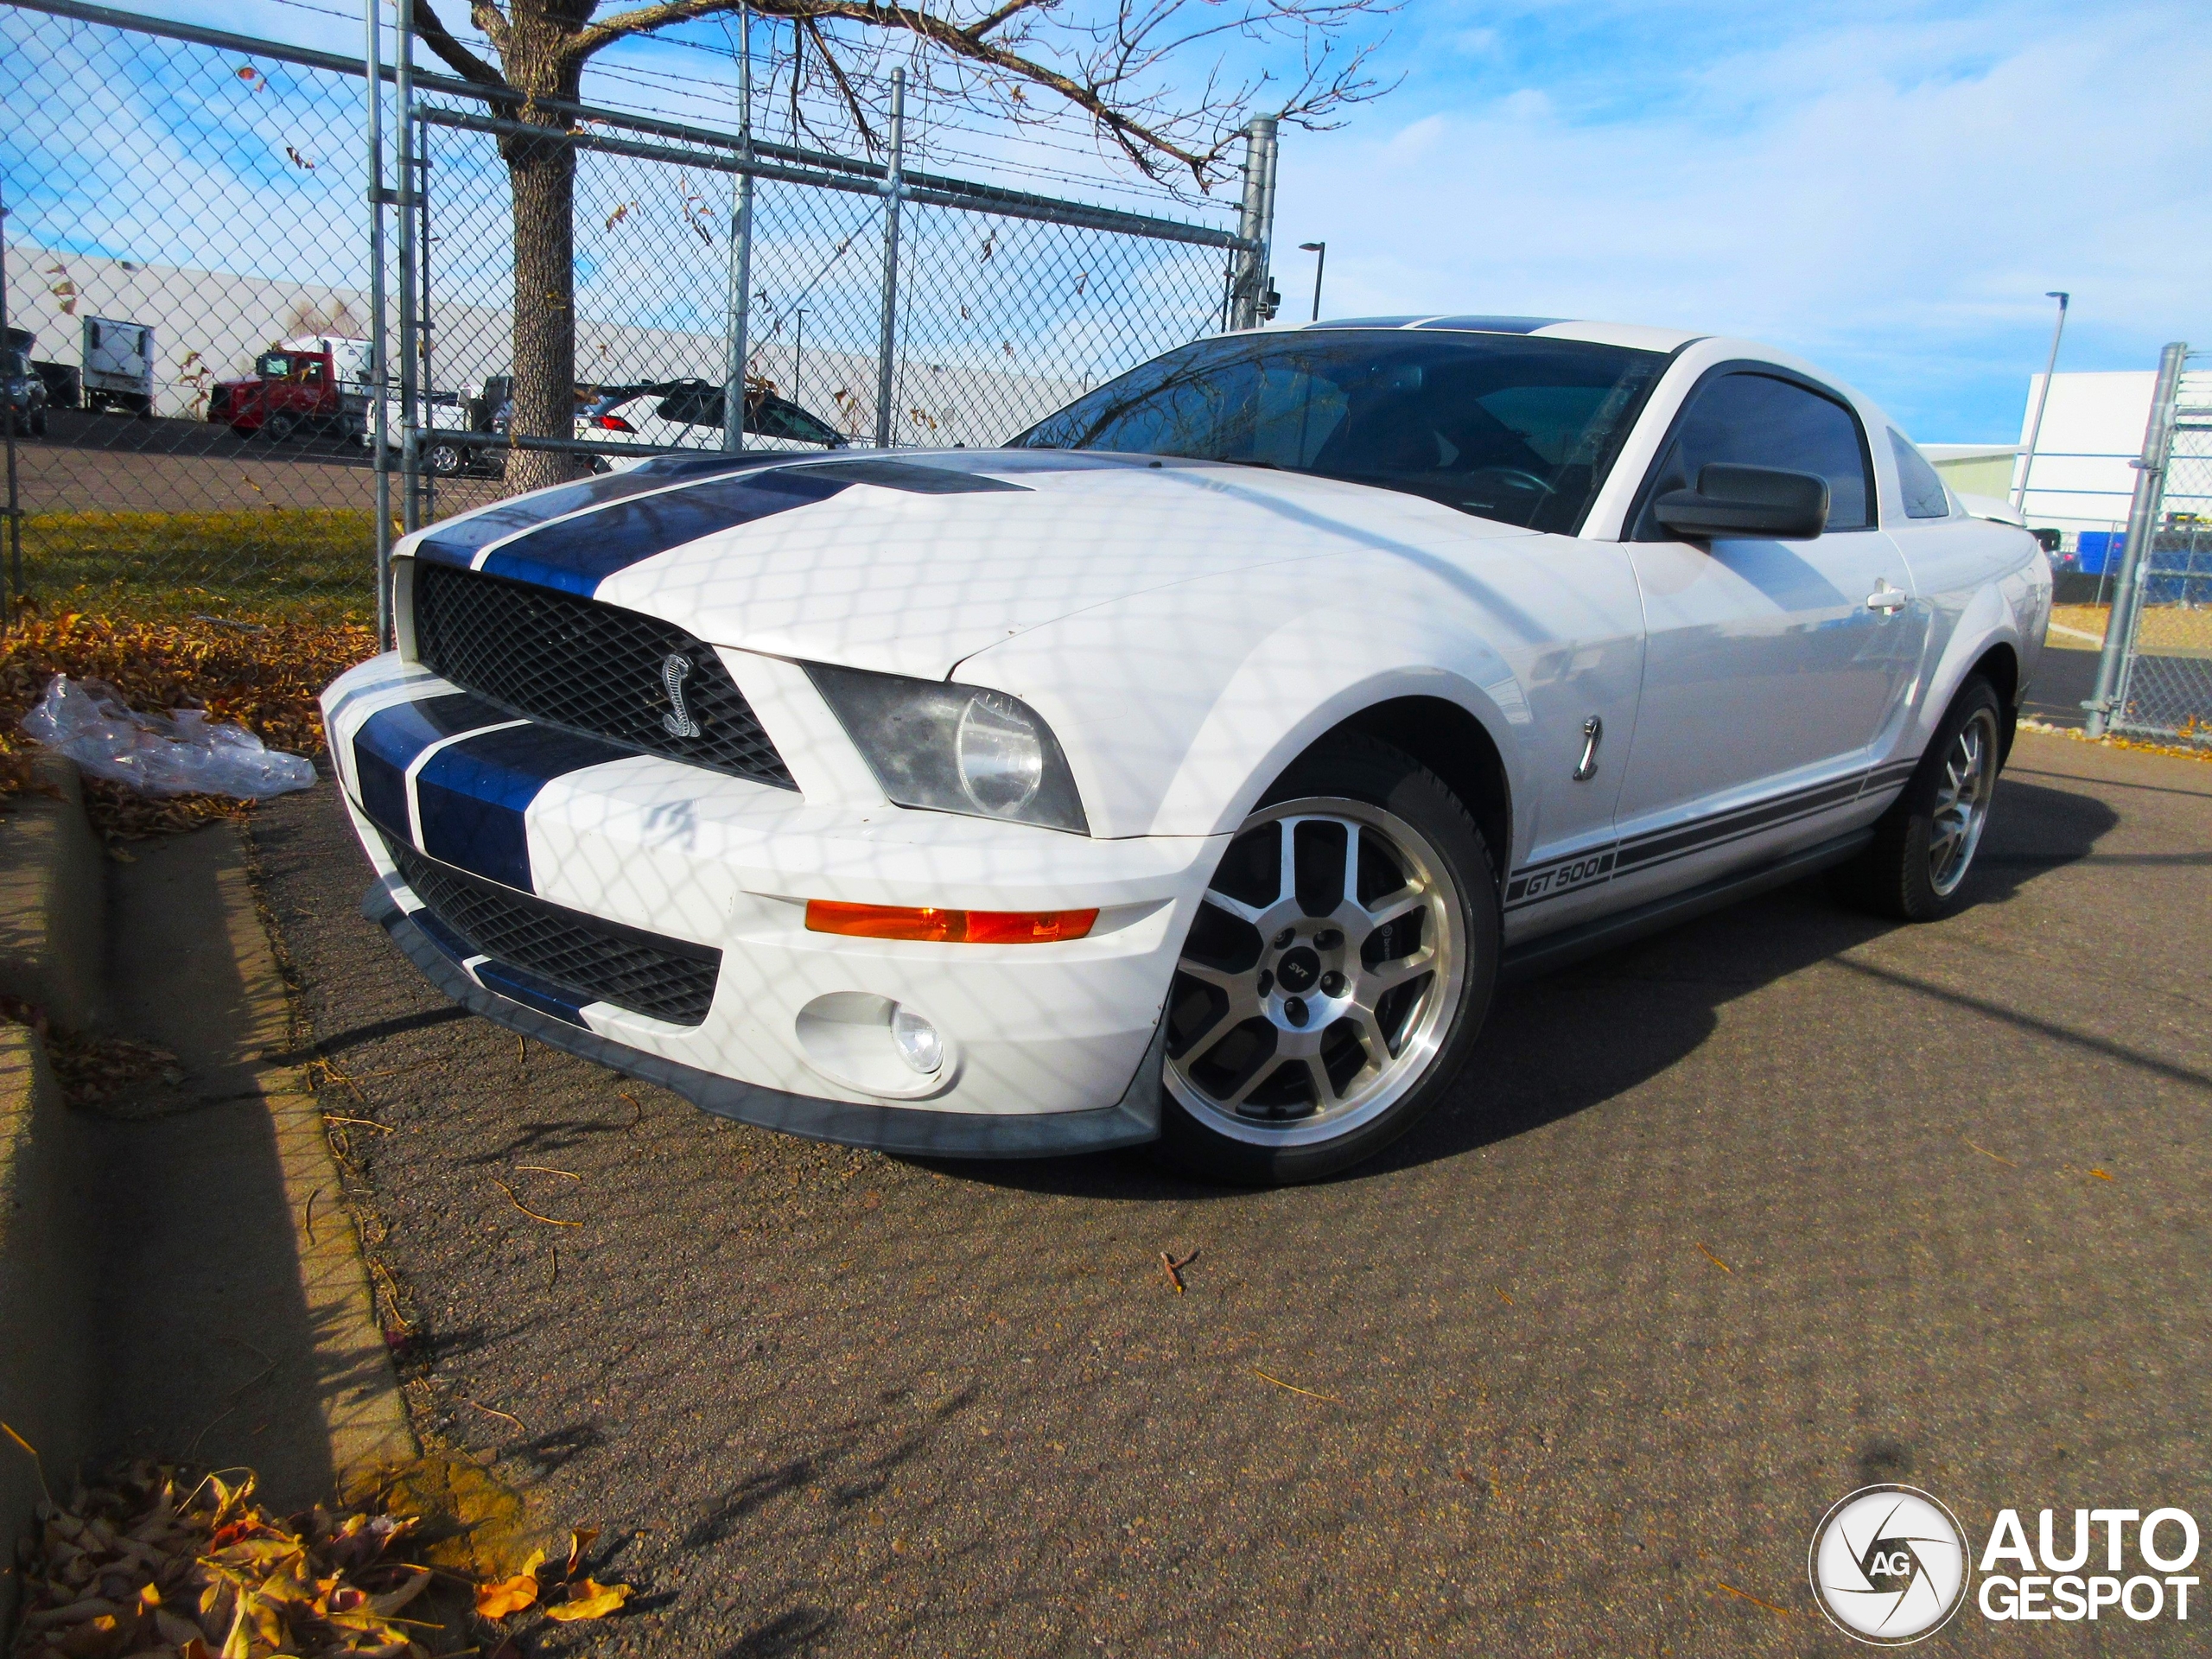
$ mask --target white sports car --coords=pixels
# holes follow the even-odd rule
[[[2022,530],[1970,517],[1878,408],[1805,365],[1754,344],[1654,328],[1498,317],[1383,318],[1229,335],[1181,347],[1100,388],[998,451],[669,457],[443,520],[395,549],[399,646],[333,683],[323,702],[344,795],[378,876],[367,908],[440,988],[486,1017],[759,1125],[914,1154],[1027,1155],[1153,1142],[1185,1167],[1236,1180],[1310,1179],[1372,1154],[1448,1090],[1481,1026],[1500,969],[1557,962],[1755,888],[1832,867],[1847,892],[1892,917],[1928,920],[1958,905],[2049,614],[2050,568]]]

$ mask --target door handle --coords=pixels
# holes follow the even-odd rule
[[[1877,589],[1866,601],[1867,609],[1892,615],[1910,602],[1910,594],[1904,590],[1894,588],[1885,578],[1878,580]]]
[[[1572,775],[1572,781],[1586,781],[1595,775],[1599,747],[1603,735],[1603,723],[1599,717],[1593,715],[1584,721],[1582,729],[1585,743],[1581,756]]]

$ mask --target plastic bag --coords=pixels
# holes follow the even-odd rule
[[[163,716],[130,710],[110,687],[99,681],[76,682],[57,673],[39,702],[20,721],[24,732],[97,777],[122,782],[152,798],[204,792],[261,800],[313,785],[317,777],[313,763],[302,757],[266,748],[258,738],[239,726],[209,725],[203,711],[181,709]]]

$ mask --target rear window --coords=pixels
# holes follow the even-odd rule
[[[1575,531],[1667,359],[1660,353],[1578,341],[1501,335],[1332,329],[1325,333],[1236,336],[1185,346],[1098,389],[1014,439],[1014,447],[1097,450],[1226,461],[1309,474],[1413,493],[1472,515],[1541,530]]]

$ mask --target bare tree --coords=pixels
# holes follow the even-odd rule
[[[1351,40],[1354,30],[1395,10],[1397,0],[994,0],[966,6],[957,0],[749,0],[751,15],[790,27],[789,105],[793,127],[815,133],[806,111],[827,109],[869,150],[878,147],[884,59],[897,54],[923,75],[934,98],[1033,125],[1077,118],[1106,147],[1152,179],[1179,180],[1205,191],[1227,173],[1229,149],[1245,118],[1262,106],[1294,126],[1325,128],[1338,111],[1383,91],[1370,67],[1380,39]],[[469,22],[492,43],[496,66],[454,35],[426,0],[415,0],[416,33],[450,67],[486,91],[502,118],[547,134],[503,137],[513,214],[514,323],[511,432],[518,436],[571,436],[575,332],[573,281],[575,145],[565,141],[587,60],[614,42],[696,20],[734,16],[748,0],[660,0],[599,16],[601,0],[469,0]],[[510,482],[532,488],[570,475],[571,458],[556,452],[516,450],[509,466]],[[1296,60],[1295,76],[1225,74],[1222,60],[1236,53]]]

